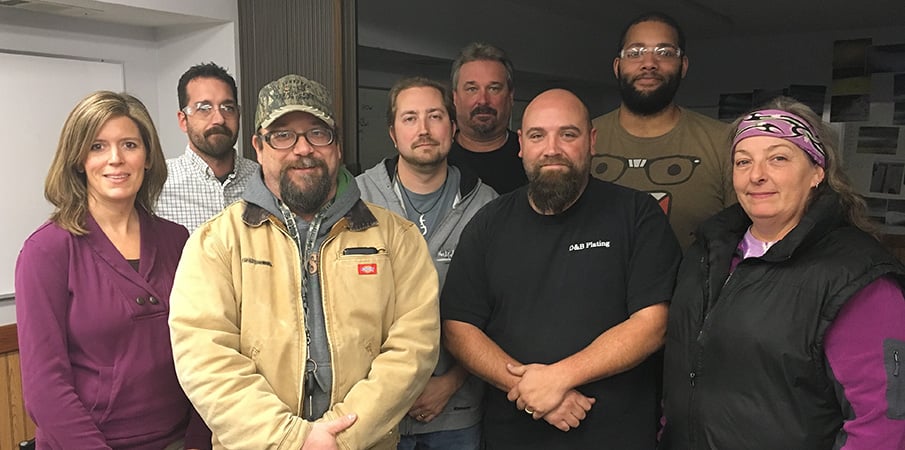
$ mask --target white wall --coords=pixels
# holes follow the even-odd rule
[[[239,85],[238,66],[238,53],[235,46],[235,37],[238,33],[236,23],[231,23],[188,29],[184,27],[171,27],[157,30],[157,83],[155,96],[158,107],[158,130],[164,150],[168,157],[178,156],[184,152],[187,140],[185,135],[178,126],[177,119],[178,106],[177,87],[179,77],[191,66],[199,63],[212,61],[225,68],[234,76]],[[243,110],[251,114],[254,106],[243,105]],[[240,155],[242,150],[242,143],[238,142]]]
[[[176,87],[179,76],[191,65],[205,61],[213,61],[227,68],[238,78],[238,40],[237,31],[238,9],[236,0],[120,0],[112,3],[136,8],[134,14],[143,14],[140,8],[198,17],[198,24],[153,28],[90,21],[5,8],[0,13],[0,50],[62,56],[119,62],[123,64],[125,90],[141,99],[150,111],[160,134],[164,151],[168,157],[178,156],[184,151],[186,139],[176,122],[177,100]],[[0,325],[15,322],[14,306],[11,300],[0,300]],[[63,122],[41,124],[50,134],[58,134]],[[60,74],[60,83],[66,83],[66,74]],[[18,131],[4,129],[3,134]],[[58,0],[63,4],[69,0]]]

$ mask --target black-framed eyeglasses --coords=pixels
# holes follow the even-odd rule
[[[222,116],[227,117],[235,117],[238,113],[238,105],[232,102],[222,103],[216,106],[208,102],[199,102],[182,108],[182,112],[189,116],[197,116],[203,118],[207,118],[211,116],[215,109],[215,108],[219,110]]]
[[[620,55],[619,53],[620,58],[628,60],[640,60],[645,54],[650,53],[658,60],[666,60],[678,58],[683,54],[682,50],[676,47],[670,46],[658,46],[654,47],[632,47],[621,50]]]
[[[300,133],[290,130],[278,130],[262,135],[262,137],[269,145],[275,149],[283,150],[293,148],[296,144],[300,136],[304,136],[305,140],[311,145],[316,147],[327,146],[333,143],[335,135],[332,129],[320,127],[316,127]]]
[[[691,177],[695,169],[701,162],[700,158],[683,155],[675,155],[649,159],[641,158],[627,158],[606,154],[592,156],[591,171],[596,177],[605,181],[614,182],[621,178],[629,168],[636,169],[643,169],[649,181],[657,185],[673,185],[683,183]]]

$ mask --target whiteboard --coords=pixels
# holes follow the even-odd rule
[[[3,128],[0,134],[2,161],[0,165],[0,193],[3,197],[2,229],[0,233],[0,297],[13,293],[15,262],[24,240],[41,224],[46,221],[53,207],[44,199],[43,190],[46,175],[55,152],[61,129],[68,114],[81,99],[97,90],[111,90],[119,93],[124,90],[123,64],[58,56],[11,53],[0,49],[0,123]],[[0,316],[0,324],[7,322]]]

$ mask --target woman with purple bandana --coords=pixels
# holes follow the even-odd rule
[[[808,107],[787,98],[778,98],[765,108],[738,118],[731,146],[733,183],[739,202],[711,218],[698,229],[695,243],[684,256],[670,310],[665,351],[663,449],[905,449],[905,332],[904,267],[873,238],[864,205],[843,174],[830,130]]]

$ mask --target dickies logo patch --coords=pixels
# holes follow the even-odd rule
[[[377,263],[369,263],[367,264],[358,264],[358,275],[377,275]]]

